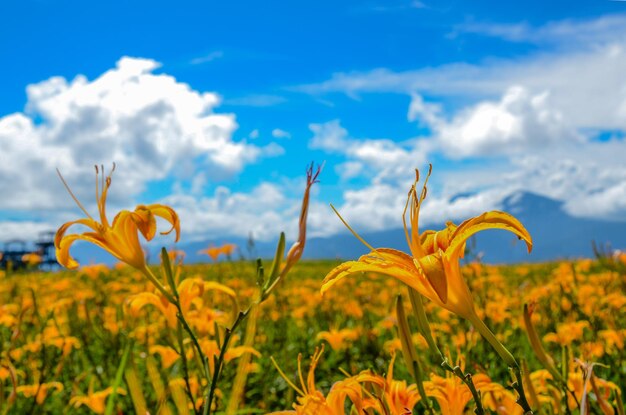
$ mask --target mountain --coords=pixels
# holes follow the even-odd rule
[[[483,254],[483,260],[489,263],[537,262],[564,258],[593,257],[592,242],[603,245],[609,243],[614,248],[626,248],[626,223],[586,218],[573,217],[564,210],[562,202],[536,194],[527,192],[516,192],[503,199],[500,209],[516,216],[524,225],[532,236],[534,244],[532,253],[528,254],[525,245],[509,232],[498,230],[490,230],[478,233],[475,238],[475,251]],[[325,238],[313,238],[308,241],[305,256],[309,258],[356,258],[369,250],[349,233]],[[363,238],[374,247],[388,247],[408,251],[403,229],[399,228],[386,231],[362,234]],[[434,229],[442,229],[444,224],[427,227]]]
[[[475,236],[475,251],[482,253],[483,261],[491,263],[536,262],[564,258],[593,257],[592,241],[603,245],[609,242],[613,248],[626,248],[626,223],[585,218],[572,217],[564,210],[562,202],[529,192],[517,192],[503,199],[500,209],[516,216],[524,225],[532,236],[534,244],[532,253],[528,254],[525,245],[509,232],[498,230],[490,230],[481,232]],[[312,258],[355,258],[367,252],[366,248],[350,234],[323,238],[314,238],[309,241],[305,255]],[[375,247],[389,247],[407,251],[403,228],[374,233],[362,234],[363,238]],[[441,230],[444,225],[440,224],[426,227]]]
[[[572,217],[564,210],[562,202],[536,194],[527,192],[515,192],[502,200],[500,209],[516,216],[524,225],[532,236],[534,244],[532,253],[528,254],[525,245],[509,232],[498,230],[487,230],[476,235],[474,252],[482,254],[483,261],[489,263],[537,262],[564,258],[593,257],[592,241],[602,245],[609,243],[614,248],[626,248],[626,222],[606,221],[596,219]],[[346,230],[344,233],[327,237],[309,238],[303,257],[310,259],[355,259],[368,252],[367,248]],[[246,238],[236,238],[180,244],[177,248],[186,251],[186,263],[207,262],[209,257],[198,252],[212,244],[218,246],[225,242],[234,243],[240,248],[239,256],[250,258],[262,257],[267,258],[273,257],[278,239],[278,234],[273,242],[256,242],[253,250],[248,250]],[[360,235],[374,247],[388,247],[408,251],[403,228],[366,233]],[[113,263],[111,257],[98,248],[85,244],[76,245],[75,256],[83,261]],[[159,251],[155,250],[150,253],[151,262],[157,261]],[[426,226],[430,229],[442,229],[444,224]],[[287,250],[292,242],[288,240]]]
[[[516,216],[524,225],[532,236],[534,244],[532,253],[528,254],[525,245],[509,232],[498,230],[489,230],[476,234],[474,251],[482,253],[483,262],[493,263],[536,262],[564,258],[593,257],[592,241],[603,245],[609,242],[613,248],[626,248],[626,223],[574,217],[563,210],[563,202],[529,192],[515,192],[502,200],[500,209]],[[328,259],[355,259],[368,252],[367,248],[351,234],[347,232],[327,237],[310,238],[307,243],[303,258]],[[388,247],[408,251],[403,228],[364,233],[361,236],[374,247]],[[276,242],[263,242],[256,245],[256,255],[263,257],[273,257]],[[200,249],[206,247],[208,243],[192,244],[192,250],[188,250],[188,260],[206,260],[207,257],[193,255]],[[426,227],[434,229],[442,229],[444,225],[440,224]],[[245,247],[245,240],[235,241],[241,247]]]

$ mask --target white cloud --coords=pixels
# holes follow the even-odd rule
[[[466,102],[500,97],[509,88],[515,85],[525,88],[533,94],[548,92],[552,105],[560,111],[566,124],[574,128],[613,128],[626,129],[626,79],[623,75],[626,71],[626,15],[617,15],[581,22],[572,21],[552,23],[540,28],[522,29],[507,26],[508,30],[522,32],[518,38],[526,38],[526,33],[545,33],[545,37],[569,46],[513,58],[501,59],[490,57],[483,63],[471,64],[461,62],[400,72],[380,68],[365,72],[336,73],[329,79],[320,83],[299,86],[293,89],[316,95],[333,92],[342,92],[354,97],[370,92],[384,92],[427,95],[432,98],[461,98]]]
[[[314,136],[309,140],[309,147],[343,155],[348,159],[348,164],[344,164],[337,167],[336,171],[341,175],[342,179],[346,180],[353,176],[359,164],[367,166],[367,175],[373,178],[376,183],[386,180],[395,180],[405,172],[425,163],[425,159],[430,149],[430,142],[426,140],[412,140],[404,143],[394,141],[390,139],[358,139],[350,137],[347,130],[342,127],[339,120],[333,120],[328,122],[319,124],[315,123],[308,125]]]
[[[488,163],[484,167],[458,165],[453,169],[441,169],[436,164],[430,181],[428,195],[420,214],[420,224],[424,226],[440,225],[449,219],[458,222],[486,211],[503,208],[503,201],[508,197],[519,192],[530,192],[561,201],[566,212],[575,217],[601,218],[622,221],[626,212],[626,167],[623,162],[623,156],[626,152],[626,142],[616,140],[608,143],[597,142],[579,143],[566,149],[549,148],[534,155],[520,155],[504,162]],[[398,172],[397,181],[381,183],[374,181],[360,189],[343,192],[343,204],[335,203],[341,214],[360,233],[402,227],[401,217],[409,187],[413,178],[410,170],[405,169],[403,178]],[[331,227],[327,233],[339,232],[341,228]]]
[[[259,137],[259,130],[257,129],[253,129],[248,136],[251,139],[255,139]]]
[[[623,162],[623,156],[626,152],[626,140],[616,140],[606,143],[596,142],[584,143],[566,148],[546,150],[533,155],[527,155],[515,160],[512,167],[501,184],[503,188],[514,186],[523,190],[529,190],[564,202],[565,210],[575,216],[611,219],[623,221],[626,210],[623,193],[626,182],[626,167]]]
[[[8,241],[17,239],[24,241],[36,241],[42,232],[47,232],[51,230],[50,225],[44,222],[31,221],[27,220],[23,221],[18,221],[9,220],[5,221],[0,221],[0,241]],[[29,244],[26,248],[33,248]]]
[[[366,167],[362,162],[356,161],[350,161],[338,164],[335,168],[335,170],[340,177],[344,180],[348,180],[359,176],[363,173]]]
[[[500,38],[512,42],[524,42],[538,44],[552,44],[564,48],[580,47],[580,45],[598,45],[617,40],[626,40],[626,31],[624,27],[626,23],[626,15],[622,14],[608,15],[586,20],[575,20],[571,19],[549,22],[543,26],[535,27],[526,22],[507,24],[470,21],[456,26],[453,33],[454,37],[465,33],[469,33]]]
[[[215,51],[211,52],[206,55],[192,59],[190,62],[192,65],[196,65],[204,63],[207,63],[223,57],[224,55],[223,51]]]
[[[89,208],[95,208],[93,193],[94,165],[103,164],[108,171],[114,161],[121,171],[113,177],[114,184],[109,199],[113,207],[130,208],[150,183],[168,179],[189,180],[195,192],[203,188],[205,180],[196,175],[201,171],[215,182],[239,173],[247,165],[261,158],[282,154],[283,148],[273,143],[264,147],[233,140],[233,133],[238,127],[234,114],[214,112],[221,98],[213,92],[200,92],[166,74],[153,74],[159,64],[153,60],[124,57],[115,66],[92,81],[81,75],[70,81],[58,76],[28,86],[26,111],[0,116],[0,152],[4,156],[0,168],[0,194],[11,196],[0,198],[0,209],[35,211],[76,208],[56,175],[55,168],[59,169],[80,200]]]
[[[36,209],[66,205],[67,198],[55,177],[54,168],[58,167],[79,196],[87,194],[92,200],[93,164],[109,166],[115,161],[124,172],[124,180],[117,183],[119,193],[135,196],[144,190],[148,180],[160,180],[171,174],[191,178],[197,169],[206,169],[215,177],[223,177],[239,173],[244,166],[275,150],[233,141],[232,135],[237,126],[234,114],[215,114],[214,109],[220,102],[219,96],[214,93],[196,91],[168,75],[151,73],[159,66],[155,61],[144,59],[122,58],[116,66],[91,82],[81,75],[69,82],[63,78],[55,77],[37,84],[29,85],[27,111],[0,117],[0,146],[4,162],[0,165],[1,191],[13,197],[0,199],[0,208],[25,209]]]
[[[589,20],[553,22],[539,28],[526,25],[490,25],[468,24],[457,30],[498,37],[511,41],[536,43],[542,46],[542,52],[516,58],[500,59],[490,58],[481,64],[457,63],[402,72],[381,68],[366,72],[337,73],[323,83],[300,86],[298,90],[317,95],[332,92],[342,92],[353,97],[372,91],[412,95],[407,117],[430,130],[430,137],[385,147],[384,140],[355,140],[336,122],[314,127],[314,146],[345,156],[346,161],[335,168],[344,179],[359,174],[370,174],[371,184],[357,191],[363,198],[345,195],[348,211],[360,212],[364,217],[377,217],[375,208],[368,209],[366,195],[385,195],[396,210],[398,204],[392,192],[405,193],[409,184],[400,178],[416,165],[423,167],[426,158],[444,156],[444,170],[438,170],[436,165],[429,198],[424,207],[423,221],[441,221],[446,218],[460,219],[488,210],[498,208],[503,198],[517,190],[533,192],[563,201],[565,210],[572,215],[621,220],[626,212],[626,170],[623,160],[626,149],[626,77],[626,14]],[[398,166],[391,176],[396,181],[385,181],[390,187],[381,187],[383,175],[379,169],[385,159]],[[594,140],[594,133],[611,131],[615,137],[607,142]],[[406,163],[399,149],[420,156],[415,163]],[[378,224],[369,225],[366,219],[354,218],[366,228],[376,229]],[[454,97],[452,108],[452,112],[443,103]],[[472,156],[473,162],[449,163]],[[459,192],[469,192],[469,196],[451,199]],[[416,144],[422,145],[422,151],[416,151]]]
[[[484,101],[463,110],[456,114],[449,123],[439,115],[440,107],[424,103],[420,96],[414,95],[409,111],[409,119],[420,119],[432,129],[435,139],[439,141],[444,151],[452,158],[460,158],[470,156],[485,156],[497,154],[519,154],[521,151],[554,145],[561,145],[574,141],[582,141],[582,135],[565,123],[562,113],[551,105],[549,92],[531,94],[525,87],[513,86],[506,91],[499,102]]]
[[[181,218],[181,224],[185,242],[200,241],[213,238],[246,237],[251,231],[257,240],[270,240],[277,237],[281,231],[285,231],[288,236],[294,239],[297,235],[297,220],[301,202],[300,196],[304,186],[299,186],[299,192],[287,192],[285,187],[275,183],[263,182],[248,192],[234,192],[226,186],[219,186],[211,196],[195,195],[184,193],[179,193],[166,197],[163,202],[173,207]],[[286,196],[292,194],[296,197]]]
[[[406,200],[406,191],[399,191],[397,184],[375,183],[362,189],[345,191],[343,195],[344,200],[342,205],[337,207],[339,212],[355,231],[360,233],[369,231],[373,231],[397,228],[402,226],[401,216]],[[331,218],[330,223],[334,223],[334,231],[340,230],[344,228],[339,219]]]
[[[271,133],[274,138],[284,138],[288,139],[291,138],[291,134],[288,132],[284,130],[278,128],[274,128]]]
[[[600,190],[596,192],[585,195],[581,200],[577,200],[576,203],[569,203],[566,207],[574,214],[578,216],[591,217],[601,217],[610,218],[618,220],[623,219],[623,215],[626,210],[626,177],[624,177],[622,182]]]
[[[314,134],[313,138],[309,141],[309,147],[313,149],[320,149],[332,152],[341,152],[345,150],[347,146],[347,140],[348,134],[347,130],[340,126],[340,120],[333,120],[325,123],[313,123],[309,125],[309,128]]]
[[[443,98],[454,97],[469,101],[479,99],[495,99],[513,85],[519,85],[533,92],[548,91],[555,107],[560,108],[566,121],[576,128],[626,128],[626,81],[623,76],[626,71],[626,42],[609,44],[592,49],[553,53],[508,60],[492,59],[482,65],[458,63],[397,73],[388,69],[376,69],[372,71],[334,74],[331,79],[318,84],[303,86],[298,89],[315,95],[330,92],[342,92],[352,96],[370,92],[385,92],[405,94],[417,94]]]

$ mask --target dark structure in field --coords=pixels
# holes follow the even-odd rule
[[[0,269],[15,271],[29,269],[52,269],[58,266],[55,255],[54,242],[54,232],[49,231],[40,233],[35,245],[35,249],[28,249],[28,245],[26,241],[20,239],[16,239],[5,242],[2,250],[0,250]],[[37,255],[37,261],[28,260],[31,255]]]

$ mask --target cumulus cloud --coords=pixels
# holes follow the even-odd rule
[[[393,183],[373,183],[361,189],[345,191],[343,204],[337,206],[341,214],[357,232],[368,232],[402,228],[403,224],[402,217],[406,203],[408,191],[413,183],[414,173],[410,171],[405,171],[404,177]],[[486,211],[500,208],[503,198],[510,194],[510,189],[495,188],[462,197],[452,198],[450,194],[443,192],[435,183],[430,182],[428,195],[420,211],[420,226],[440,225],[449,220],[458,222]],[[333,226],[327,233],[330,234],[342,231],[342,227]],[[334,221],[340,224],[339,220]]]
[[[301,205],[301,196],[304,190],[304,176],[290,182],[280,183],[262,182],[247,192],[234,191],[225,186],[218,186],[212,195],[197,195],[181,192],[166,197],[163,202],[173,207],[181,217],[182,231],[185,236],[185,242],[200,241],[209,239],[235,237],[245,237],[251,232],[256,240],[273,240],[284,230],[288,238],[295,238],[298,233],[298,218]],[[316,201],[315,195],[319,193],[319,185],[315,185],[312,190],[314,196],[310,208],[309,228],[311,236],[320,235],[319,229],[324,229],[323,224],[328,222],[328,207]]]
[[[0,192],[13,197],[0,199],[0,209],[36,209],[66,206],[68,198],[62,190],[54,169],[58,167],[79,196],[88,195],[92,200],[93,164],[110,165],[115,161],[124,171],[124,179],[117,182],[118,195],[127,195],[127,201],[143,191],[149,181],[158,181],[172,174],[180,178],[191,178],[199,170],[208,171],[212,177],[223,178],[239,173],[244,167],[269,153],[275,155],[276,149],[264,148],[233,140],[233,133],[237,128],[234,114],[221,114],[214,111],[221,98],[215,93],[198,91],[166,74],[153,74],[160,64],[149,59],[123,58],[114,67],[92,81],[81,75],[70,81],[57,76],[27,87],[28,100],[25,113],[10,114],[0,118],[0,148],[4,161],[0,167]]]
[[[30,230],[53,228],[76,214],[77,209],[54,171],[58,168],[76,195],[89,210],[95,211],[94,184],[94,165],[104,165],[107,172],[115,161],[118,168],[109,197],[112,212],[118,208],[132,208],[136,202],[142,202],[142,193],[153,183],[187,182],[193,193],[201,193],[208,179],[214,182],[230,178],[240,173],[245,166],[262,158],[280,155],[285,149],[274,143],[263,147],[232,139],[238,126],[234,114],[215,112],[222,99],[216,93],[198,91],[168,75],[154,72],[160,65],[152,60],[126,57],[119,60],[116,66],[91,81],[80,74],[71,81],[61,77],[54,77],[27,87],[26,111],[0,116],[0,151],[3,156],[0,173],[0,209],[6,212],[35,212],[48,222],[2,221],[2,234],[10,235],[19,224]],[[56,212],[53,219],[47,212]]]
[[[348,133],[346,129],[340,126],[340,120],[334,120],[324,123],[313,123],[309,125],[309,129],[315,134],[309,142],[309,147],[313,149],[320,149],[332,152],[342,152],[346,150]]]
[[[344,200],[342,204],[337,206],[342,216],[357,232],[374,231],[397,228],[402,226],[401,216],[406,200],[406,191],[399,191],[398,184],[374,183],[362,189],[345,191],[343,195]],[[333,231],[345,230],[339,220],[335,219],[328,222],[336,224]]]
[[[0,241],[9,241],[17,239],[27,241],[37,241],[41,233],[50,231],[50,224],[40,221],[35,221],[27,220],[23,221],[11,220],[6,220],[4,221],[0,221]]]
[[[406,142],[399,142],[389,139],[358,139],[350,137],[348,131],[342,127],[339,120],[334,120],[324,123],[315,123],[308,125],[314,136],[309,140],[309,148],[320,149],[347,157],[348,161],[337,166],[336,171],[344,180],[354,177],[356,173],[364,171],[363,166],[367,167],[367,175],[377,182],[388,180],[395,180],[405,172],[425,163],[425,159],[429,151],[429,142],[424,140],[410,140]]]
[[[420,119],[432,129],[435,138],[450,157],[459,158],[470,156],[484,156],[498,154],[518,154],[522,151],[572,141],[581,141],[582,137],[575,129],[565,123],[562,113],[551,105],[549,92],[545,91],[537,94],[532,94],[525,88],[518,85],[509,88],[498,102],[484,101],[461,111],[448,122],[439,115],[439,107],[426,104],[419,95],[414,96],[409,111],[409,120]]]

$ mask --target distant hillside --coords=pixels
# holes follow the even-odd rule
[[[626,248],[626,223],[572,217],[565,212],[561,202],[532,193],[518,192],[502,200],[501,210],[508,212],[516,216],[530,232],[534,242],[533,252],[529,255],[526,250],[525,245],[509,232],[498,230],[491,230],[478,233],[476,239],[476,250],[484,254],[483,261],[490,263],[505,263],[529,261],[534,262],[564,258],[593,257],[592,241],[602,244],[609,242],[613,248]],[[367,252],[366,248],[350,234],[325,238],[314,238],[310,240],[305,254],[312,258],[353,258]],[[390,247],[407,251],[403,228],[366,234],[361,235],[374,247]],[[443,224],[428,227],[436,230],[443,228]]]

